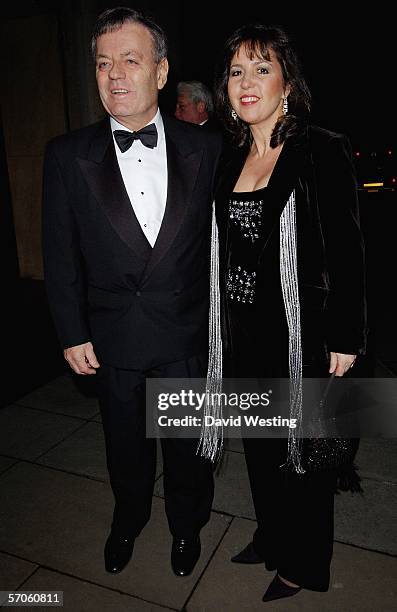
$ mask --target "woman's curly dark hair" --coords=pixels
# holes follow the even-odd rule
[[[267,26],[260,24],[250,24],[238,28],[225,43],[223,55],[218,66],[215,82],[215,103],[218,114],[223,123],[232,136],[233,141],[239,146],[249,145],[252,141],[251,133],[248,125],[239,119],[234,120],[231,114],[232,108],[228,95],[228,83],[231,60],[240,47],[244,46],[250,57],[258,56],[268,60],[270,59],[269,49],[273,51],[280,64],[285,84],[289,84],[290,90],[288,97],[289,112],[278,119],[273,131],[270,144],[273,148],[298,132],[301,126],[303,117],[310,112],[311,96],[309,89],[302,73],[300,62],[286,32],[278,26]]]

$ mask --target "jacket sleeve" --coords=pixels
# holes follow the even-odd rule
[[[57,159],[55,143],[48,143],[44,163],[42,226],[44,275],[47,294],[51,311],[60,342],[63,348],[74,346],[87,342],[90,338],[86,318],[86,309],[84,269],[79,245],[78,232],[70,203],[71,195],[66,187],[61,167]]]
[[[357,186],[350,144],[346,136],[336,135],[328,140],[325,151],[320,153],[316,167],[319,210],[325,249],[326,265],[330,290],[326,308],[326,340],[329,351],[351,354],[364,354],[366,346],[366,306],[365,283],[364,245],[360,228]]]

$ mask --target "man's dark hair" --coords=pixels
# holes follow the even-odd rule
[[[98,37],[104,34],[115,31],[121,28],[124,23],[137,23],[142,25],[150,32],[153,41],[154,55],[155,62],[159,63],[163,58],[167,57],[167,38],[162,28],[149,18],[138,11],[127,7],[119,7],[106,10],[99,15],[93,29],[91,41],[91,50],[94,61],[96,57],[96,45]]]
[[[223,55],[218,66],[215,87],[215,101],[218,112],[225,126],[231,134],[236,143],[240,146],[249,144],[252,138],[249,126],[239,119],[234,120],[231,115],[232,109],[228,95],[228,83],[231,61],[236,52],[242,47],[247,51],[248,56],[252,58],[258,56],[270,60],[270,48],[274,53],[281,66],[284,82],[290,86],[290,92],[288,96],[289,113],[278,120],[274,128],[270,145],[275,147],[296,132],[300,126],[302,116],[310,111],[311,95],[301,70],[301,66],[295,51],[287,34],[282,28],[275,26],[267,26],[260,24],[249,24],[241,27],[234,32],[225,43]]]

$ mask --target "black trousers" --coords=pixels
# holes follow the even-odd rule
[[[279,466],[285,462],[287,455],[287,439],[269,439],[245,438],[243,440],[248,471],[258,526],[253,538],[254,548],[262,557],[268,570],[277,570],[280,575],[288,580],[305,588],[317,591],[327,591],[329,586],[329,572],[333,549],[333,521],[335,476],[334,472],[297,474],[291,471],[280,470]]]
[[[99,396],[106,445],[107,465],[115,501],[112,528],[125,534],[137,537],[150,518],[156,466],[156,439],[146,437],[145,384],[147,377],[171,378],[199,378],[206,375],[206,359],[199,356],[187,360],[169,364],[147,371],[123,370],[104,365],[98,370]],[[175,537],[192,538],[197,536],[201,529],[209,520],[214,491],[212,463],[196,454],[198,439],[165,439],[161,440],[163,459],[165,508],[171,534]]]

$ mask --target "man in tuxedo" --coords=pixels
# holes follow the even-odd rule
[[[132,556],[134,541],[150,518],[156,463],[156,440],[145,436],[145,382],[147,377],[180,378],[205,376],[208,350],[209,250],[212,190],[215,170],[220,151],[220,137],[161,115],[158,108],[158,93],[166,83],[168,69],[166,39],[159,26],[141,14],[127,7],[107,10],[96,21],[92,42],[99,95],[108,116],[100,122],[52,140],[47,147],[45,162],[43,216],[43,246],[46,283],[49,301],[66,360],[78,375],[97,374],[109,474],[115,501],[112,526],[104,550],[106,571],[119,573]],[[165,508],[173,541],[170,561],[176,576],[190,574],[200,555],[200,531],[209,519],[213,495],[212,463],[196,454],[197,440],[162,438]]]

